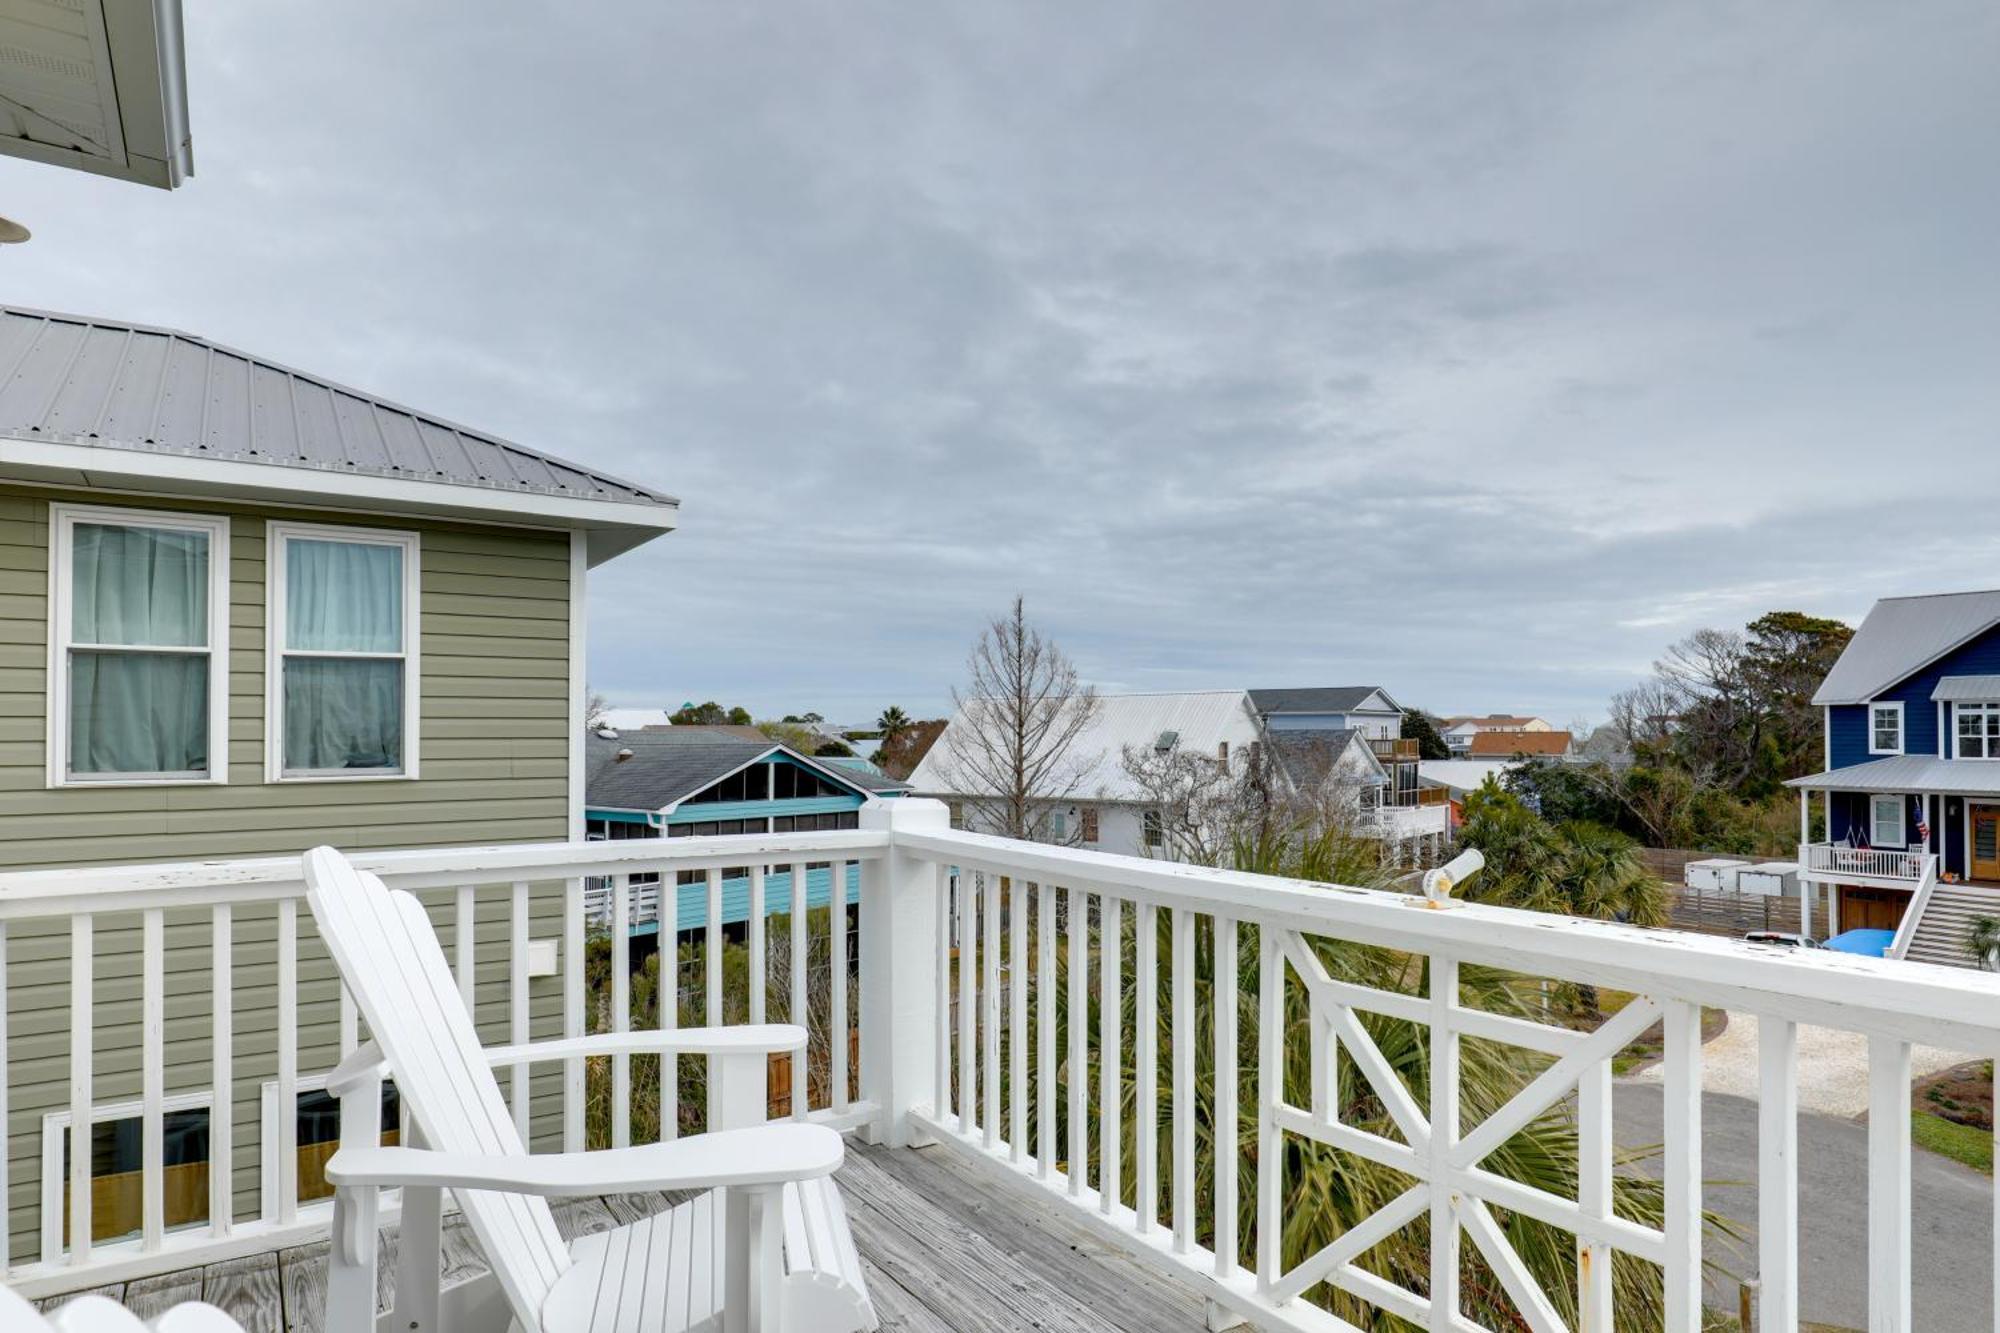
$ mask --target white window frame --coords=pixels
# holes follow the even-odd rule
[[[1871,847],[1906,850],[1910,847],[1909,804],[1910,797],[1906,794],[1893,794],[1875,793],[1869,797],[1869,818]],[[1882,803],[1887,801],[1896,801],[1898,836],[1894,839],[1886,839],[1882,836],[1880,815]]]
[[[420,538],[415,531],[275,522],[267,523],[265,717],[265,779],[274,784],[416,780],[419,776],[420,665]],[[403,762],[398,770],[338,770],[287,772],[284,762],[284,717],[283,672],[287,615],[287,542],[292,539],[396,546],[403,551],[403,645],[401,654],[300,652],[291,656],[348,658],[403,661]]]
[[[1867,706],[1867,718],[1869,753],[1873,755],[1900,755],[1905,752],[1906,740],[1904,706],[1903,701],[1871,701]],[[1882,748],[1877,745],[1877,712],[1893,712],[1895,717],[1896,741],[1894,748]]]
[[[50,529],[46,784],[51,788],[226,784],[228,774],[229,518],[161,510],[113,508],[50,503]],[[74,581],[74,531],[78,523],[180,530],[203,533],[209,540],[208,646],[204,649],[178,647],[120,648],[125,651],[205,653],[209,660],[209,768],[206,774],[72,774],[69,770],[70,687],[69,654],[76,646],[72,640]]]
[[[280,1167],[279,1084],[275,1079],[260,1083],[259,1116],[259,1214],[263,1222],[274,1225],[279,1221],[280,1201],[279,1171]],[[296,1215],[304,1221],[331,1214],[334,1200],[330,1195],[324,1198],[298,1201]],[[300,1076],[295,1082],[293,1115],[297,1114],[296,1101],[302,1094],[326,1091],[328,1074]],[[400,1202],[400,1188],[383,1191],[384,1206]],[[409,1119],[407,1110],[397,1127],[400,1141],[406,1142]]]
[[[40,1211],[41,1262],[49,1264],[64,1263],[68,1252],[62,1237],[65,1198],[64,1154],[72,1122],[72,1111],[67,1107],[42,1116]],[[211,1172],[215,1169],[212,1153],[214,1141],[213,1090],[202,1090],[165,1096],[161,1102],[161,1115],[191,1110],[210,1111]],[[145,1106],[142,1100],[95,1104],[90,1108],[91,1126],[144,1117]],[[92,1257],[140,1252],[144,1242],[143,1234],[122,1239],[91,1243]],[[190,1233],[213,1226],[211,1221],[181,1229]]]
[[[2000,744],[1987,738],[1987,730],[1982,721],[2000,711],[2000,701],[1965,701],[1953,703],[1950,720],[1951,730],[1952,758],[1980,761],[2000,760]],[[1986,752],[1979,755],[1965,755],[1959,724],[1960,717],[1967,714],[1976,715],[1982,719],[1981,736],[1981,749]]]

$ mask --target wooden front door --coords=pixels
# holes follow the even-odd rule
[[[1846,887],[1841,890],[1839,924],[1842,931],[1858,929],[1897,929],[1911,897],[1909,893],[1897,890]]]
[[[1971,825],[1971,856],[1969,873],[1971,878],[1983,880],[2000,880],[2000,807],[1974,805],[1970,807]]]

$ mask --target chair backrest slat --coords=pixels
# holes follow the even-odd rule
[[[307,854],[305,866],[311,907],[322,935],[387,1062],[400,1095],[413,1112],[427,1145],[446,1152],[523,1156],[527,1151],[481,1049],[476,1030],[422,903],[411,893],[388,890],[375,875],[359,872],[332,848],[317,848]],[[537,1196],[461,1190],[456,1196],[523,1327],[538,1328],[541,1305],[571,1261],[547,1202]]]

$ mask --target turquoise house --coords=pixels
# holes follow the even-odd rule
[[[866,765],[806,756],[747,727],[677,726],[621,732],[607,728],[594,732],[586,742],[586,836],[593,841],[855,829],[867,801],[896,798],[910,789]],[[704,929],[708,925],[706,876],[700,872],[683,872],[675,888],[675,928],[681,932]],[[722,923],[740,926],[749,916],[748,869],[723,879]],[[766,905],[770,913],[789,912],[793,895],[788,867],[766,875]],[[806,868],[808,907],[824,907],[832,900],[831,871],[823,863]],[[657,935],[661,913],[647,909],[630,928],[635,937]],[[847,866],[846,902],[859,901],[859,865]],[[650,899],[651,879],[634,877],[635,904]],[[594,893],[596,914],[608,913],[608,889]]]

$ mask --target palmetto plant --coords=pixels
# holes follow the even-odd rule
[[[1982,968],[1988,970],[2000,970],[2000,919],[1982,915],[1971,922],[1966,939],[1966,949],[1969,956]]]

